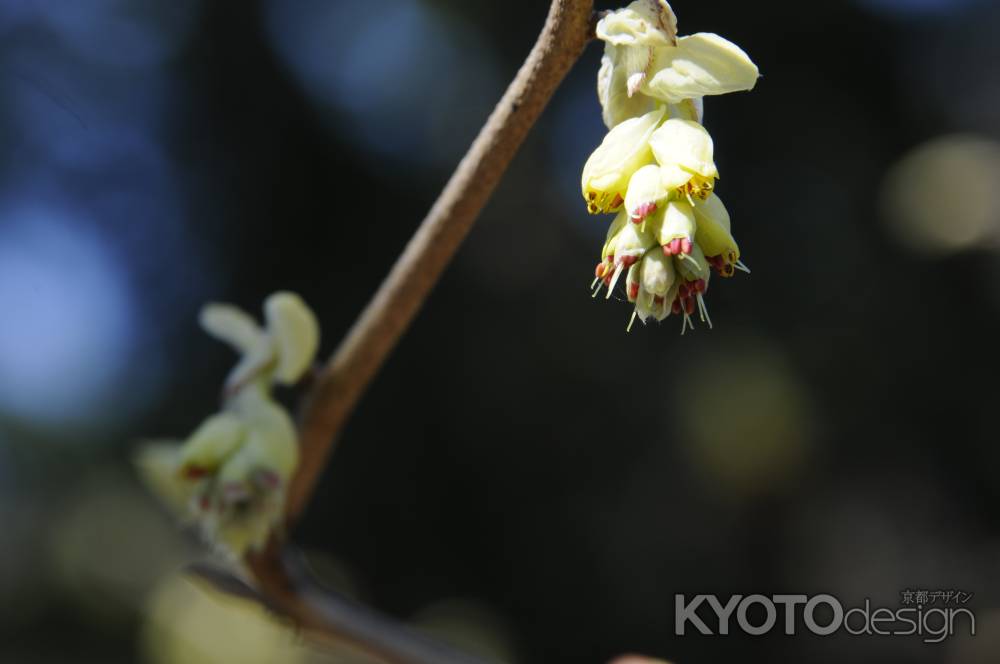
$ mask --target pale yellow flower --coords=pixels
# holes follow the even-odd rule
[[[660,108],[639,117],[625,121],[610,131],[601,144],[591,155],[584,166],[581,183],[583,195],[592,214],[615,211],[622,206],[629,181],[634,173],[644,165],[652,161],[651,137],[665,115],[666,109]]]
[[[606,46],[598,76],[598,94],[605,122],[610,129],[625,120],[644,114],[660,103],[689,105],[691,100],[700,100],[703,96],[724,94],[753,88],[759,75],[757,68],[745,53],[736,45],[715,34],[703,33],[677,38],[677,20],[668,3],[663,0],[637,0],[626,7],[606,14],[598,23],[596,33]],[[700,103],[692,119],[701,121]]]
[[[618,212],[610,227],[595,273],[594,296],[605,286],[609,298],[624,273],[626,297],[635,307],[629,329],[636,318],[661,320],[673,314],[683,317],[682,332],[694,327],[693,315],[712,327],[704,298],[713,269],[722,276],[731,276],[737,269],[748,272],[731,232],[729,215],[714,191],[719,174],[715,164],[713,140],[702,125],[703,97],[753,88],[759,76],[757,68],[742,49],[715,34],[703,33],[677,38],[676,18],[666,0],[637,0],[626,7],[606,14],[597,24],[597,36],[606,43],[598,78],[598,95],[609,134],[585,165],[581,187],[590,212]]]
[[[670,194],[669,190],[664,187],[659,165],[650,164],[641,168],[634,173],[629,182],[624,204],[630,219],[635,223],[642,223],[662,206]]]
[[[697,223],[697,231],[698,243],[703,251],[709,264],[722,276],[727,277],[732,276],[736,270],[750,271],[740,262],[740,250],[731,233],[730,217],[720,198],[713,193],[702,201],[698,201],[694,207],[694,212]]]
[[[627,211],[621,210],[609,230],[609,235],[602,250],[602,262],[598,264],[595,270],[595,279],[591,286],[596,286],[594,297],[599,292],[602,282],[607,288],[607,297],[609,298],[618,280],[623,272],[631,267],[651,248],[657,246],[655,236],[641,225],[631,222]]]
[[[635,309],[629,327],[629,329],[637,316],[644,324],[650,316],[660,322],[670,314],[670,307],[667,298],[674,286],[676,279],[676,272],[672,259],[656,249],[646,252],[641,261],[630,268],[626,284],[626,293],[629,301],[635,303]]]
[[[596,36],[605,42],[605,50],[598,76],[598,95],[602,106],[605,122],[610,129],[624,120],[644,114],[656,107],[656,100],[638,92],[654,61],[656,49],[674,45],[676,36],[676,18],[667,2],[660,0],[637,0],[625,8],[610,12],[597,23]]]
[[[658,244],[663,248],[664,255],[671,255],[690,254],[695,241],[696,227],[696,220],[692,205],[687,200],[672,200],[667,205],[662,216],[657,218],[656,233]]]
[[[287,487],[298,462],[298,443],[295,425],[286,410],[270,395],[273,384],[295,384],[310,366],[318,348],[319,332],[315,316],[296,294],[277,292],[265,301],[266,328],[261,328],[247,313],[230,305],[209,304],[202,310],[201,321],[207,331],[235,347],[243,356],[227,380],[224,410],[207,418],[182,444],[155,443],[144,446],[137,455],[137,465],[152,490],[182,517],[197,524],[206,540],[232,555],[241,556],[246,550],[260,548],[281,521]]]
[[[719,176],[713,157],[714,148],[712,138],[704,128],[696,122],[677,118],[669,118],[653,132],[649,139],[651,149],[661,169],[662,185],[669,190],[676,190],[681,196],[691,199],[698,198],[705,199],[714,187],[714,181]]]

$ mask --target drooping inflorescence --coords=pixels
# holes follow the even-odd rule
[[[201,311],[200,324],[209,334],[233,346],[242,356],[227,378],[223,392],[223,410],[207,418],[183,443],[161,442],[144,444],[137,456],[137,466],[150,488],[185,521],[195,522],[207,542],[238,558],[249,549],[260,549],[282,518],[288,484],[298,462],[298,437],[292,418],[271,393],[275,384],[293,385],[309,370],[318,348],[319,330],[315,315],[296,294],[281,291],[270,296],[264,304],[266,327],[260,327],[248,314],[229,304],[207,304]]]
[[[637,317],[644,323],[650,316],[660,321],[672,314],[683,316],[682,333],[692,326],[694,313],[711,327],[704,298],[713,272],[727,278],[739,270],[748,272],[731,232],[729,214],[714,190],[719,175],[714,162],[713,140],[702,124],[704,96],[752,89],[759,75],[757,67],[740,48],[715,34],[701,33],[678,38],[676,17],[666,0],[637,0],[625,8],[606,14],[597,25],[597,37],[606,43],[598,78],[598,95],[609,132],[584,165],[581,188],[590,214],[614,213],[592,284],[595,296],[606,286],[608,298],[624,275],[626,298],[635,305],[629,328]]]

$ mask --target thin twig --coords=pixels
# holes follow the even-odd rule
[[[339,433],[358,400],[416,314],[481,211],[526,136],[558,86],[593,36],[592,0],[553,0],[546,24],[531,53],[428,214],[383,283],[321,373],[305,403],[301,421],[301,464],[289,490],[287,512],[290,523],[295,521],[307,505]]]
[[[485,660],[465,654],[431,639],[404,626],[374,610],[361,605],[325,587],[316,580],[300,553],[287,548],[274,549],[255,559],[255,575],[265,574],[266,584],[258,578],[258,602],[288,619],[313,638],[331,640],[342,645],[347,644],[382,661],[398,664],[486,664]],[[223,592],[229,592],[235,582],[209,568],[196,568],[188,571]]]
[[[594,35],[593,0],[552,0],[546,23],[532,51],[405,250],[330,360],[321,370],[303,406],[300,424],[301,462],[289,489],[286,514],[289,525],[294,523],[306,507],[342,428],[361,396],[432,290],[556,89]],[[293,620],[300,627],[348,641],[390,661],[408,664],[472,664],[475,660],[444,649],[413,634],[376,614],[325,591],[291,559],[277,538],[263,551],[245,558],[264,603]]]

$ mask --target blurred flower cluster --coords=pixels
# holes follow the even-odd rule
[[[693,326],[692,317],[697,309],[700,319],[711,325],[704,299],[712,271],[727,278],[738,270],[749,271],[740,260],[739,248],[731,233],[728,211],[713,190],[719,174],[714,162],[712,138],[702,125],[703,96],[752,89],[758,77],[758,69],[740,48],[715,34],[703,33],[677,38],[677,19],[666,0],[637,0],[625,8],[607,14],[597,24],[597,36],[606,43],[598,80],[598,94],[603,110],[603,118],[610,131],[584,165],[581,188],[590,213],[615,213],[595,273],[594,296],[606,285],[608,299],[623,273],[628,301],[636,305],[628,329],[638,317],[644,324],[651,316],[659,322],[672,313],[683,317],[682,332]]]
[[[279,291],[265,301],[266,328],[259,327],[248,314],[231,305],[209,304],[203,308],[200,323],[207,332],[233,346],[243,356],[226,380],[223,411],[208,417],[183,444],[150,443],[140,451],[137,463],[148,484],[172,509],[197,523],[207,541],[238,557],[249,548],[260,548],[282,517],[286,487],[299,459],[295,426],[285,408],[275,401],[271,393],[274,384],[292,385],[299,380],[311,365],[318,346],[319,332],[315,315],[296,294]]]

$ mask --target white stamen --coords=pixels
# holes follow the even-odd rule
[[[616,270],[608,287],[608,291],[605,299],[610,299],[616,285],[616,283],[624,269],[624,263],[619,262],[616,268]]]
[[[601,287],[601,283],[599,283],[596,288],[593,292],[592,294],[592,298],[596,298],[599,292]]]
[[[627,333],[630,332],[634,322],[637,316],[637,310],[634,310],[632,314],[626,330]]]
[[[702,317],[703,322],[706,322],[710,329],[713,329],[713,325],[707,310],[707,306],[704,301],[702,294],[698,292],[697,299],[703,318]]]
[[[594,288],[598,283],[601,279],[603,277],[597,276],[593,281],[590,286],[590,289],[594,290]]]
[[[738,260],[733,264],[735,268],[749,274],[752,272],[750,270],[742,261]]]

